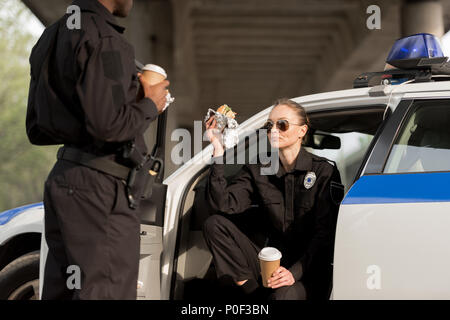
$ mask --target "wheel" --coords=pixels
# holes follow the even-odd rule
[[[0,271],[0,300],[39,300],[39,263],[40,255],[39,251],[34,251],[18,258],[7,265],[4,269]]]

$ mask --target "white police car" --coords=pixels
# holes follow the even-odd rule
[[[447,63],[434,37],[425,33],[398,40],[392,50],[387,62],[398,68],[382,72],[364,74],[357,78],[353,89],[304,96],[293,99],[306,107],[311,121],[311,128],[307,145],[312,152],[325,156],[337,162],[345,186],[346,194],[340,208],[336,233],[332,299],[450,299],[450,293],[450,170],[450,81],[446,81]],[[140,270],[137,295],[141,299],[161,299],[206,298],[200,294],[205,291],[210,297],[212,291],[205,289],[214,277],[212,259],[203,239],[201,226],[208,213],[204,195],[205,180],[212,149],[211,144],[166,179],[167,195],[159,200],[164,211],[142,224]],[[43,229],[43,208],[40,203],[0,213],[0,298],[36,298],[38,271],[37,263],[39,246],[41,259],[41,276],[47,250],[44,240],[40,246],[40,235]],[[240,142],[234,156],[245,153],[262,138],[254,134],[266,121],[270,107],[241,124],[239,130]],[[240,164],[229,164],[225,174],[230,177],[240,168]],[[369,86],[370,78],[381,75],[383,85]]]

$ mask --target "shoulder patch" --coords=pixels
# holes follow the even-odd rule
[[[124,73],[123,69],[121,55],[119,50],[115,50],[113,51],[106,51],[101,53],[101,57],[103,66],[104,76],[112,80],[119,81],[123,77]]]

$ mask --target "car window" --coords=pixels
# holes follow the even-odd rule
[[[373,138],[373,135],[356,132],[352,132],[348,133],[333,133],[332,135],[341,138],[341,149],[327,149],[321,150],[309,148],[307,146],[306,150],[319,156],[335,161],[340,172],[342,183],[345,185],[345,193],[352,184],[364,158],[366,152]]]
[[[429,101],[415,102],[407,119],[395,141],[390,153],[384,169],[385,173],[431,172],[442,171],[450,171],[450,100],[442,100],[440,101]]]

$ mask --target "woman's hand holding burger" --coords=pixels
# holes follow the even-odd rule
[[[209,140],[213,145],[214,149],[213,153],[213,157],[216,157],[223,156],[224,152],[224,149],[221,141],[222,139],[222,134],[217,127],[217,122],[213,116],[205,123],[206,129],[206,134]]]

